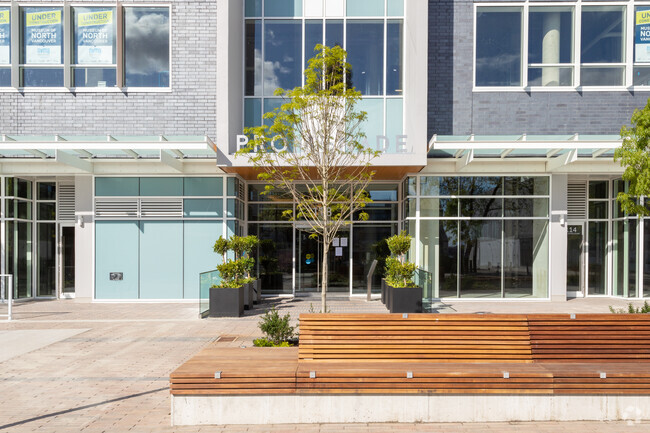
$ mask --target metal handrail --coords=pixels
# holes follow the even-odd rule
[[[372,279],[375,271],[375,269],[378,262],[375,258],[372,263],[369,271],[367,275],[367,301],[371,301],[371,299]]]
[[[2,278],[2,283],[0,283],[0,298],[3,304],[5,303],[5,291],[9,294],[6,301],[8,304],[8,313],[6,314],[8,322],[12,320],[12,315],[13,293],[13,274],[0,274],[0,278]],[[5,284],[5,277],[7,277],[9,284]],[[4,290],[8,286],[10,290]],[[5,316],[4,314],[0,316]]]

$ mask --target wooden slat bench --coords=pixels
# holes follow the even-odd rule
[[[300,316],[299,360],[339,361],[432,362],[533,362],[526,315],[446,315],[410,314],[405,318],[402,314],[366,315],[332,314],[311,314]]]

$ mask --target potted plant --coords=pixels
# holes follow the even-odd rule
[[[246,278],[250,288],[249,290],[250,302],[249,307],[252,308],[254,303],[261,301],[261,291],[260,280],[253,275],[255,268],[255,260],[253,257],[253,253],[259,244],[259,239],[252,234],[241,239],[241,250],[247,255],[241,258],[246,274],[247,278]]]
[[[408,313],[421,312],[422,308],[422,289],[414,284],[414,275],[416,268],[416,264],[406,261],[406,254],[410,248],[412,239],[406,232],[402,232],[387,239],[388,246],[391,252],[391,257],[386,258],[385,298],[388,309],[392,313]]]
[[[245,240],[238,236],[232,236],[229,241],[221,236],[215,243],[214,251],[222,255],[223,261],[217,266],[221,279],[221,284],[210,287],[210,316],[215,317],[234,316],[238,317],[242,315],[246,305],[252,306],[253,300],[252,287],[246,277],[254,267],[254,259],[250,257],[244,257],[243,254],[249,244],[254,244],[253,239]],[[228,257],[228,251],[232,251],[232,259]]]

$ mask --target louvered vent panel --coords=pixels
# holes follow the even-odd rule
[[[141,215],[143,218],[148,217],[183,217],[183,203],[182,199],[141,199]]]
[[[61,221],[74,221],[75,217],[75,188],[74,184],[59,184],[58,200],[57,207],[58,219]]]
[[[587,215],[587,191],[585,182],[568,183],[568,219],[584,219]]]
[[[95,211],[96,217],[129,217],[138,218],[138,199],[96,199],[95,204]]]
[[[239,189],[238,194],[239,199],[244,200],[245,198],[245,186],[243,182],[239,181],[238,184]]]

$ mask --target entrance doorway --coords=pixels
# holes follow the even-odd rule
[[[297,261],[296,272],[296,293],[321,292],[321,279],[322,273],[321,264],[323,253],[323,244],[320,237],[313,237],[308,229],[297,227],[296,232],[297,243],[296,248],[296,257]],[[328,255],[328,292],[349,293],[350,289],[350,232],[348,227],[347,229],[341,229],[332,243]]]
[[[584,269],[584,223],[569,224],[567,230],[567,297],[583,297],[585,284],[584,278],[585,274]]]
[[[60,265],[59,272],[59,286],[61,289],[60,293],[62,298],[71,298],[75,296],[75,229],[74,225],[66,225],[60,227],[60,257],[59,261]]]

